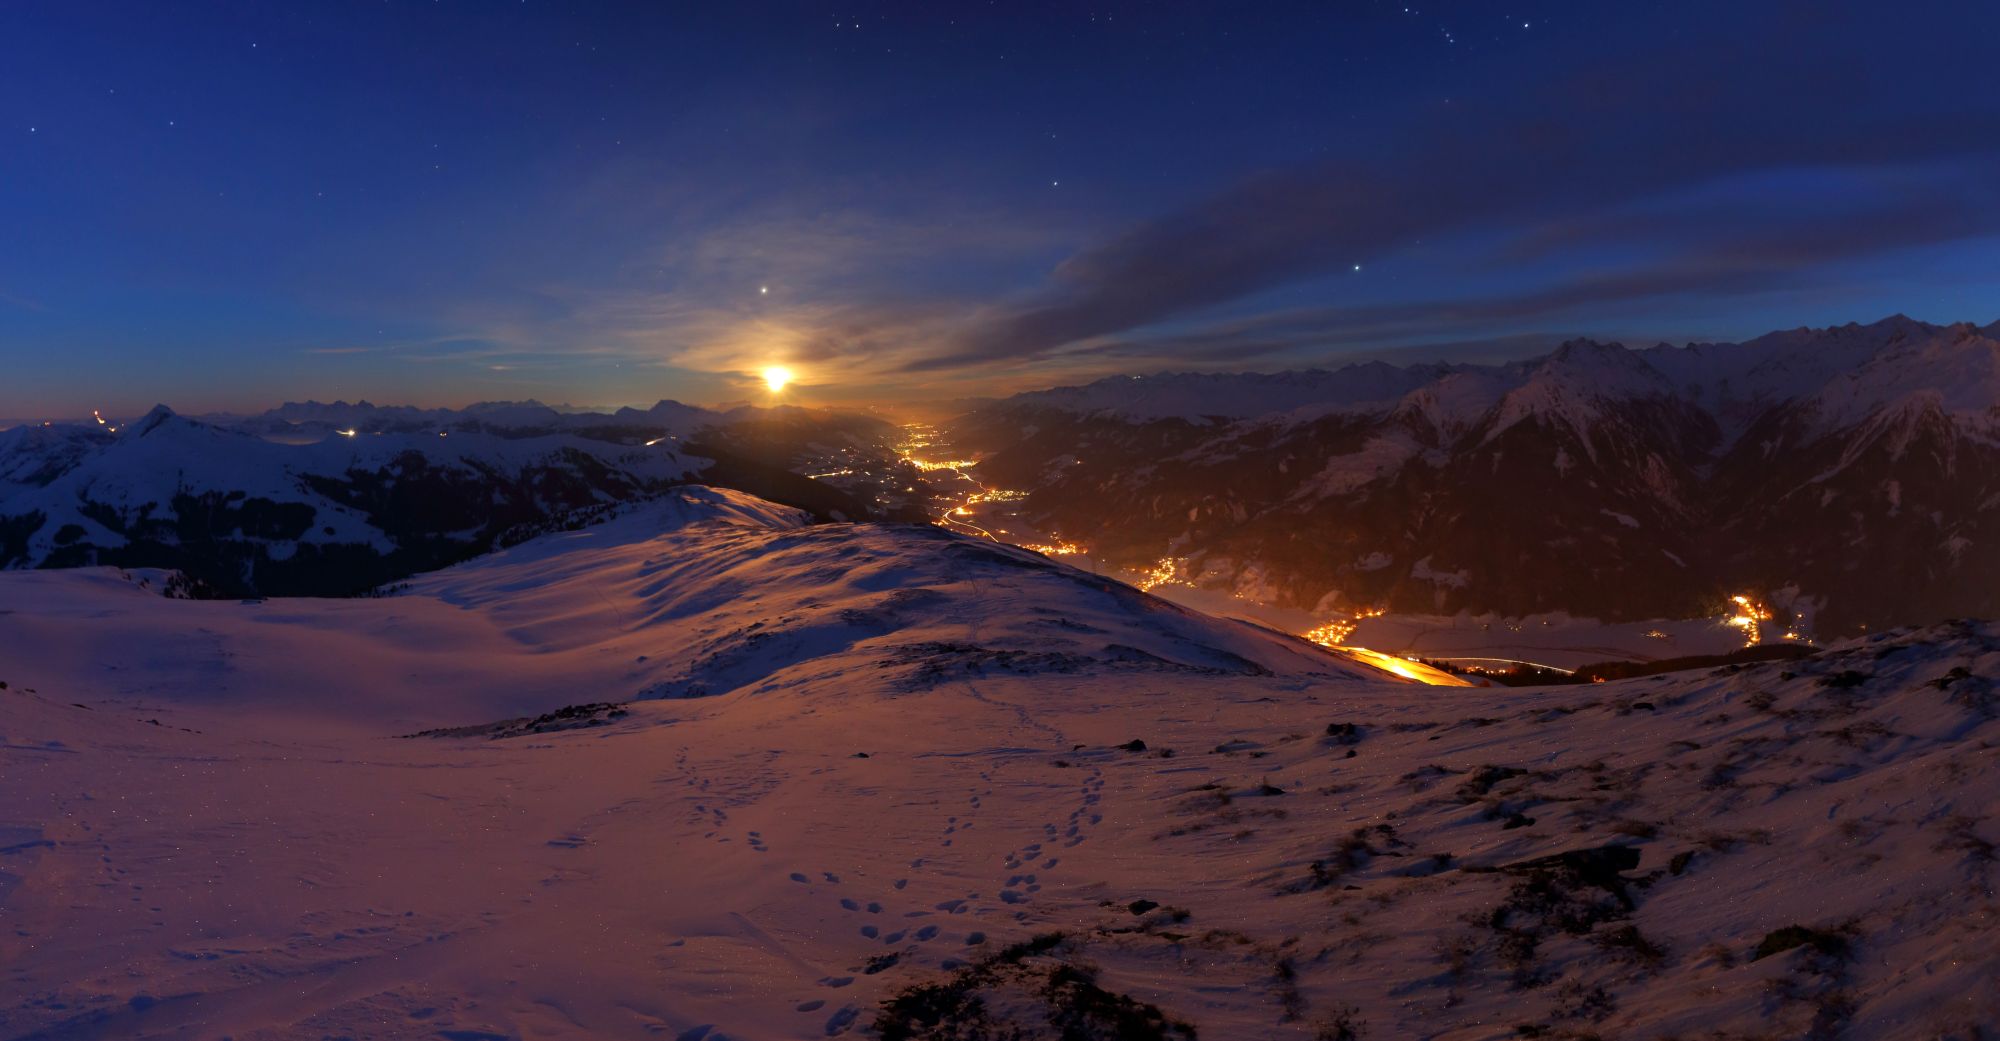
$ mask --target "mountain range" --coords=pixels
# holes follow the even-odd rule
[[[1033,528],[1082,547],[1107,572],[1190,585],[1313,614],[1529,615],[1557,610],[1613,622],[1715,616],[1745,596],[1776,630],[1808,637],[2000,612],[2000,507],[2000,324],[1937,326],[1898,316],[1871,324],[1778,332],[1746,342],[1636,348],[1576,339],[1544,357],[1493,365],[1361,363],[1330,370],[1269,374],[1170,373],[1108,379],[985,403],[943,425],[943,438]],[[955,471],[942,486],[897,453],[902,430],[877,416],[793,407],[712,410],[665,400],[650,408],[577,413],[530,401],[438,409],[304,401],[252,416],[179,417],[163,407],[129,425],[20,426],[0,433],[0,568],[109,565],[179,569],[217,595],[353,594],[489,551],[604,508],[695,481],[747,491],[827,518],[924,520],[964,495]]]
[[[1023,394],[968,412],[947,427],[954,443],[977,454],[984,483],[1025,493],[1024,514],[1109,564],[1312,610],[1527,614],[1558,609],[1613,620],[1712,615],[1743,594],[1769,605],[1781,624],[1832,634],[2000,611],[2000,406],[2000,324],[1937,326],[1898,316],[1871,324],[1778,332],[1742,343],[1633,348],[1578,339],[1541,358],[1495,365],[1363,363],[1329,371],[1271,374],[1166,373]]]
[[[185,600],[160,595],[158,576],[106,567],[0,572],[0,1036],[11,1039],[338,1038],[892,1039],[1869,1038],[1976,1041],[2000,1015],[1991,920],[2000,791],[2000,627],[1974,622],[1868,635],[1791,660],[1545,689],[1420,687],[1303,640],[1196,612],[1027,551],[925,525],[810,523],[808,514],[731,490],[684,485],[361,599]]]
[[[533,403],[439,410],[350,405],[290,404],[259,416],[191,419],[161,405],[133,423],[23,426],[0,432],[0,568],[108,565],[175,569],[213,595],[351,595],[576,523],[605,508],[654,496],[693,480],[740,489],[804,509],[823,520],[891,516],[895,512],[792,472],[806,451],[858,452],[886,438],[876,420],[797,409],[743,409],[723,414],[663,401],[654,409],[567,415]]]

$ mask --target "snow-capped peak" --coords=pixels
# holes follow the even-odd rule
[[[135,437],[143,437],[159,429],[169,422],[179,418],[173,410],[164,404],[157,404],[141,419],[128,428],[129,435]]]

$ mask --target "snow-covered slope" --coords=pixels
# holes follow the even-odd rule
[[[105,566],[177,568],[222,594],[349,595],[503,546],[618,504],[646,498],[693,479],[754,489],[831,517],[867,518],[875,505],[762,462],[717,432],[699,449],[671,435],[613,440],[516,428],[497,433],[461,412],[448,429],[345,430],[302,442],[188,419],[162,407],[123,428],[32,427],[0,432],[0,568]],[[761,435],[780,420],[766,419],[745,440]],[[784,417],[810,432],[819,420]]]
[[[1083,574],[920,528],[820,526],[728,492],[696,492],[421,579],[395,598],[248,604],[165,600],[107,571],[0,573],[0,950],[0,1036],[10,1038],[804,1038],[1034,1038],[1973,1037],[2000,1014],[1990,913],[2000,795],[2000,628],[1968,624],[1876,637],[1800,662],[1542,691],[1417,687],[1375,678],[1275,635],[1175,610]],[[389,734],[514,718],[507,724],[397,740]]]
[[[684,485],[658,497],[596,513],[571,530],[557,532],[397,585],[386,598],[186,601],[158,597],[161,582],[107,568],[4,573],[0,657],[27,681],[64,682],[77,660],[101,664],[92,695],[146,704],[178,690],[202,701],[415,729],[490,714],[593,700],[701,696],[799,685],[788,669],[846,669],[860,663],[909,677],[912,684],[989,669],[1093,673],[1379,678],[1382,674],[1270,630],[1201,615],[1021,550],[958,536],[927,525],[809,524],[805,513],[726,489]],[[396,693],[408,679],[454,671],[482,675],[476,684],[412,701]],[[203,637],[185,645],[171,634],[192,625]],[[491,706],[480,688],[519,692]]]
[[[1025,551],[953,534],[932,526],[773,523],[695,526],[651,537],[649,512],[571,534],[551,536],[414,581],[405,596],[437,599],[483,612],[531,644],[553,652],[604,644],[608,634],[628,633],[652,646],[650,682],[633,693],[643,697],[698,697],[745,689],[770,692],[827,680],[855,667],[857,657],[920,688],[937,680],[986,672],[1265,675],[1373,674],[1293,638],[1195,613]]]
[[[1618,620],[1714,614],[1731,594],[1811,599],[1830,633],[2000,612],[2000,591],[1984,577],[2000,570],[2000,343],[1990,327],[1929,325],[1898,316],[1870,325],[1777,333],[1744,343],[1627,348],[1575,340],[1545,358],[1502,365],[1394,370],[1378,365],[1278,376],[1194,375],[1144,378],[1024,395],[960,417],[947,432],[960,449],[979,453],[982,483],[1026,494],[1026,519],[1043,531],[1058,531],[1111,566],[1147,570],[1165,556],[1216,588],[1258,595],[1275,586],[1285,607],[1422,613],[1567,611]],[[1207,411],[1179,406],[1211,399],[1232,405]],[[1384,398],[1399,372],[1411,389]],[[1857,545],[1890,558],[1862,560]]]

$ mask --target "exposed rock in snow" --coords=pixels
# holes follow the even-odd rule
[[[1970,1037],[2000,1016],[2000,947],[1991,928],[2000,798],[2000,628],[1970,622],[1857,640],[1806,660],[1546,690],[1429,688],[1391,682],[1284,638],[1179,610],[1047,562],[917,528],[818,526],[731,492],[693,492],[421,579],[391,599],[245,602],[164,601],[111,571],[0,573],[0,908],[16,953],[0,986],[0,1034],[8,1037],[767,1038],[850,1035],[1064,1037]],[[700,677],[709,697],[632,701]],[[714,657],[763,631],[772,654]],[[474,731],[411,741],[390,736],[459,725]]]

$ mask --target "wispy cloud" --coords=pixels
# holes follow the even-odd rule
[[[809,382],[912,387],[1039,381],[1135,366],[1281,366],[1423,344],[1509,350],[1553,335],[1539,330],[1618,327],[1627,315],[1683,300],[1691,313],[1732,300],[1811,292],[1839,283],[1841,265],[2000,233],[2000,106],[1971,97],[1956,111],[1881,102],[1882,56],[1842,52],[1828,26],[1839,17],[1797,6],[1773,16],[1795,46],[1773,52],[1748,39],[1598,54],[1553,71],[1526,71],[1517,91],[1419,108],[1384,150],[1259,172],[1177,208],[1111,231],[1028,223],[1011,213],[933,197],[889,212],[844,201],[837,190],[767,205],[699,199],[646,215],[660,229],[657,247],[637,250],[611,274],[459,303],[435,318],[451,335],[431,343],[381,348],[413,362],[460,362],[522,370],[598,365],[711,373],[746,383],[766,363],[801,365]],[[1404,272],[1397,281],[1333,277],[1359,264]],[[1690,72],[1719,62],[1731,64],[1726,84]],[[606,198],[627,198],[634,185],[622,180]]]

